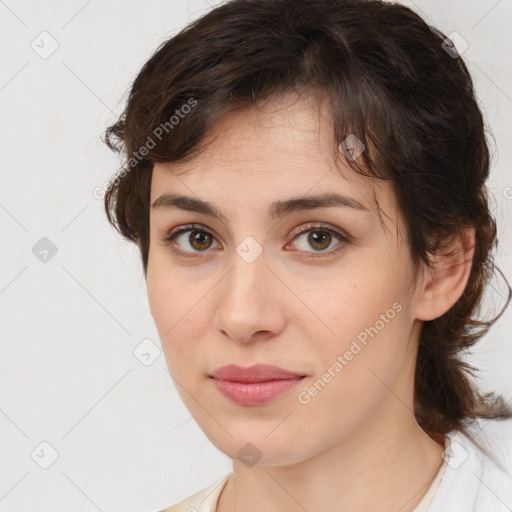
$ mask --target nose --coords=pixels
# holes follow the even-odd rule
[[[225,337],[237,342],[245,343],[268,339],[277,335],[283,330],[286,323],[286,313],[283,305],[287,298],[283,285],[268,266],[268,262],[264,252],[255,260],[250,263],[235,254],[233,265],[217,289],[218,304],[214,324],[215,328]]]

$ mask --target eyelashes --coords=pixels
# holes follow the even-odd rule
[[[171,251],[180,257],[191,258],[195,258],[202,257],[203,253],[209,253],[214,240],[216,241],[215,235],[204,226],[200,224],[188,224],[172,229],[160,239],[169,246]],[[324,248],[316,249],[313,247],[313,251],[303,250],[299,250],[300,253],[305,253],[306,258],[314,258],[330,256],[342,250],[347,244],[351,243],[351,237],[345,233],[329,225],[317,223],[309,223],[296,230],[291,241],[286,244],[286,248],[290,247],[297,239],[306,238],[305,244],[310,247],[320,245],[327,239],[330,247],[332,241],[337,240],[340,242],[332,249],[324,250]],[[195,238],[191,237],[185,238],[186,242],[193,249],[192,243],[198,243],[200,246],[204,244],[205,237],[211,239],[212,243],[208,245],[204,250],[195,250],[189,251],[176,247],[176,241],[186,233],[195,233]],[[304,237],[305,234],[311,234],[307,237]]]

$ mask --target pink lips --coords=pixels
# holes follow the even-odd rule
[[[257,364],[250,367],[243,367],[231,364],[216,369],[210,376],[214,379],[215,384],[218,390],[225,396],[236,403],[242,405],[257,405],[268,401],[291,389],[299,383],[305,375],[288,371],[279,367],[271,365]]]

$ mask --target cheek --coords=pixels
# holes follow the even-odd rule
[[[180,318],[185,317],[187,310],[193,307],[188,303],[193,301],[197,293],[197,284],[184,282],[183,275],[175,265],[171,265],[168,256],[166,259],[162,249],[158,248],[149,255],[147,274],[147,291],[150,310],[160,334],[171,333],[178,328]]]
[[[171,296],[167,288],[165,281],[159,273],[155,271],[155,266],[148,263],[147,280],[147,292],[150,311],[156,326],[162,339],[162,335],[165,327],[163,324],[166,317],[165,312],[168,310],[172,310],[172,301],[170,304]]]
[[[369,370],[374,369],[388,375],[397,369],[406,352],[412,325],[408,312],[406,284],[403,279],[407,269],[386,269],[381,266],[372,265],[352,273],[349,280],[332,284],[327,293],[318,298],[314,309],[321,312],[320,317],[329,329],[323,329],[327,334],[322,341],[321,359],[326,371],[337,361],[338,356],[342,356],[343,373],[353,381],[374,377]],[[311,332],[312,340],[315,333]]]
[[[409,325],[405,310],[401,304],[380,300],[374,296],[363,304],[356,301],[345,303],[346,308],[336,318],[332,307],[330,316],[338,320],[332,324],[337,336],[331,335],[329,339],[317,339],[318,343],[313,348],[320,364],[316,366],[317,373],[308,380],[299,399],[301,411],[308,417],[324,417],[325,422],[323,427],[315,425],[319,436],[325,435],[333,440],[342,433],[346,435],[374,411],[388,394],[388,385],[395,381],[408,356],[407,346]],[[325,423],[333,427],[326,428]]]
[[[201,343],[195,343],[204,337],[204,332],[208,319],[207,313],[204,309],[206,302],[200,298],[204,295],[204,290],[196,285],[165,272],[157,272],[156,266],[148,266],[147,290],[149,306],[159,337],[169,371],[180,381],[188,380],[195,378],[195,372],[204,372],[204,368],[198,366],[196,361],[201,361],[204,356],[199,351]]]

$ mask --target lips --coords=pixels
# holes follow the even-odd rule
[[[273,365],[262,364],[258,364],[248,367],[244,367],[234,364],[230,364],[217,368],[210,376],[218,380],[222,380],[235,382],[250,383],[277,380],[289,380],[303,378],[305,374],[289,371]]]
[[[292,390],[306,375],[286,370],[277,366],[262,364],[257,364],[250,367],[244,367],[234,364],[230,364],[216,369],[210,376],[218,391],[232,402],[240,406],[261,406]]]

